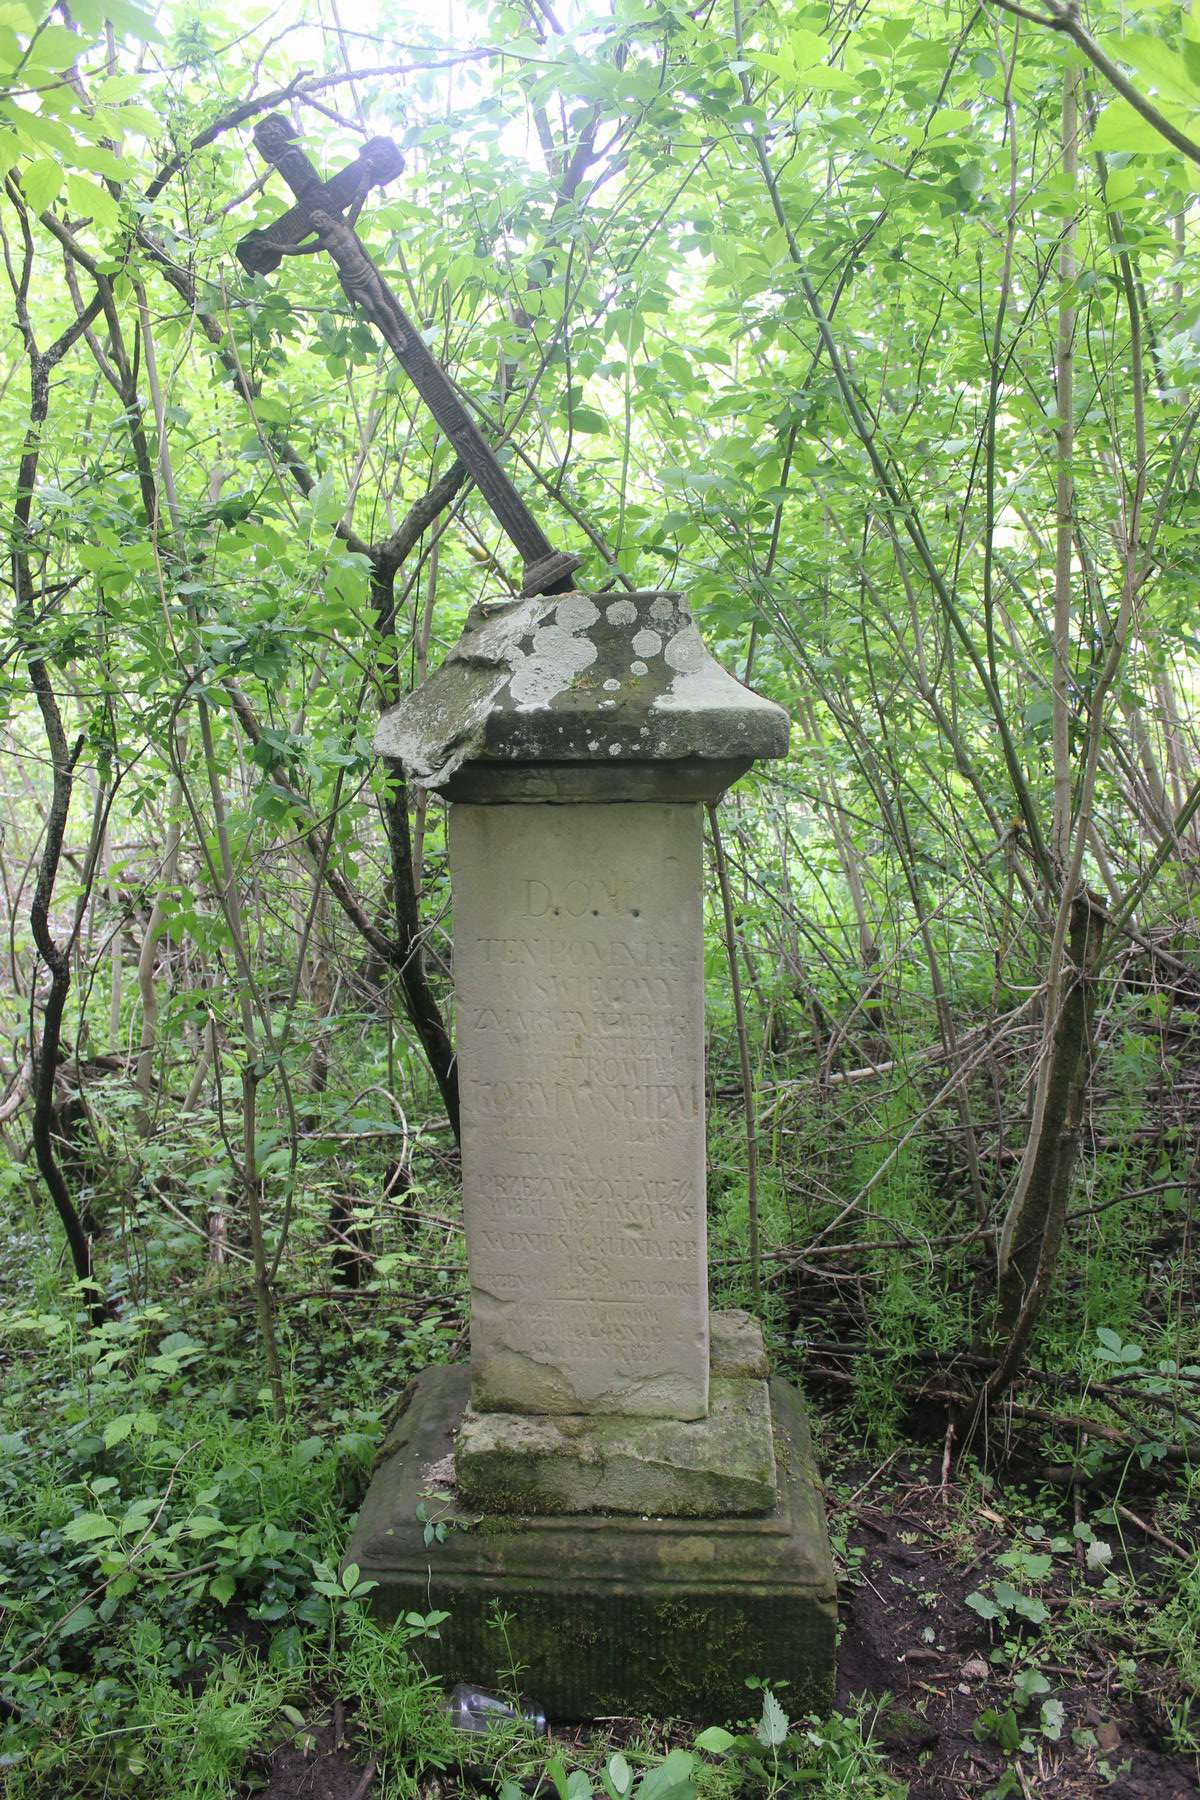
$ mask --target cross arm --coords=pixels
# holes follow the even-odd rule
[[[277,269],[286,253],[313,233],[309,215],[313,204],[320,204],[333,213],[359,206],[371,188],[386,186],[405,169],[404,158],[392,139],[376,136],[365,145],[356,160],[323,185],[310,168],[302,154],[297,151],[298,162],[311,178],[311,184],[300,178],[306,191],[301,202],[267,226],[249,233],[235,246],[238,259],[249,274],[266,275]],[[281,154],[287,154],[288,140],[281,141]]]
[[[400,154],[390,140],[372,140],[354,165],[324,184],[300,149],[287,119],[275,114],[255,126],[255,142],[265,159],[280,170],[297,203],[276,225],[242,240],[237,249],[242,265],[259,274],[277,267],[282,256],[314,234],[319,248],[331,255],[345,296],[370,320],[405,370],[524,562],[523,594],[569,592],[581,558],[554,548],[472,419],[447,376],[344,217],[343,208],[361,198]],[[372,146],[386,145],[390,156]]]

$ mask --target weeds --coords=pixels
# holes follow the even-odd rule
[[[436,1779],[452,1794],[464,1754],[421,1662],[436,1615],[382,1627],[368,1615],[369,1587],[338,1564],[393,1399],[407,1372],[443,1358],[461,1334],[462,1258],[454,1185],[434,1157],[408,1190],[412,1214],[361,1205],[354,1218],[369,1252],[354,1296],[330,1296],[324,1232],[329,1170],[316,1149],[305,1151],[281,1323],[287,1420],[278,1425],[244,1353],[249,1321],[240,1285],[202,1261],[203,1243],[143,1194],[135,1198],[141,1254],[117,1315],[93,1328],[80,1296],[64,1298],[36,1219],[23,1217],[0,1250],[8,1375],[0,1410],[0,1613],[5,1671],[0,1756],[12,1800],[144,1795],[150,1773],[165,1795],[228,1800],[254,1779],[272,1745],[312,1745],[336,1695],[351,1723],[355,1754],[375,1760],[378,1796],[414,1800]],[[1138,1250],[1183,1205],[1173,1150],[1101,1160],[1086,1204],[1103,1208],[1066,1259],[1063,1296],[1044,1317],[1036,1347],[1047,1404],[1082,1409],[1128,1436],[1128,1449],[1047,1426],[1030,1428],[1024,1447],[1092,1484],[1078,1518],[1064,1517],[1061,1492],[1021,1494],[966,1458],[955,1466],[959,1499],[941,1515],[942,1554],[976,1561],[980,1516],[1005,1520],[1007,1532],[963,1589],[987,1656],[988,1692],[973,1712],[982,1745],[1015,1765],[1035,1748],[1070,1746],[1090,1729],[1063,1707],[1063,1677],[1088,1642],[1107,1644],[1115,1693],[1136,1693],[1150,1664],[1171,1670],[1156,1689],[1165,1742],[1187,1755],[1197,1748],[1193,1693],[1200,1682],[1200,1588],[1189,1561],[1146,1548],[1119,1511],[1131,1482],[1166,1468],[1164,1442],[1186,1436],[1200,1372],[1200,1342],[1175,1261],[1160,1262],[1157,1289]],[[821,1378],[808,1346],[815,1334],[871,1346],[826,1399],[849,1402],[840,1417],[875,1466],[906,1441],[912,1392],[971,1332],[967,1249],[932,1245],[947,1205],[933,1132],[913,1139],[832,1241],[898,1244],[827,1265],[824,1285],[777,1251],[818,1237],[841,1213],[847,1190],[869,1182],[921,1097],[901,1086],[864,1117],[856,1094],[776,1111],[760,1188],[767,1326],[777,1361]],[[764,1694],[758,1718],[548,1751],[521,1726],[468,1747],[502,1785],[541,1783],[541,1799],[756,1800],[765,1793],[898,1797],[873,1708],[780,1725]],[[712,1250],[719,1302],[749,1300],[738,1127],[717,1106],[713,1111]],[[197,1120],[171,1144],[154,1140],[154,1174],[202,1215],[221,1195],[203,1166],[212,1122]],[[94,1170],[97,1210],[119,1220],[120,1133],[114,1123]],[[1186,1541],[1197,1495],[1185,1467],[1159,1527]],[[1146,1059],[1131,1056],[1120,1118],[1142,1125]],[[844,1568],[863,1579],[864,1547],[848,1540],[851,1511],[834,1519]],[[923,1644],[940,1642],[932,1594],[914,1595]],[[1130,1212],[1106,1206],[1130,1181],[1156,1190]],[[362,1177],[384,1187],[386,1138]],[[837,1497],[848,1506],[867,1472],[859,1468]]]

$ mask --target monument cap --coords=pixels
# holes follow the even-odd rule
[[[453,799],[488,801],[714,800],[757,759],[786,756],[790,724],[783,709],[744,686],[717,663],[706,648],[683,596],[663,589],[627,593],[543,595],[473,607],[462,635],[435,673],[382,717],[374,740],[378,753],[399,761],[410,778]]]

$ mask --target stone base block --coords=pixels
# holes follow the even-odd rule
[[[608,1513],[700,1518],[768,1514],[776,1504],[776,1469],[767,1381],[714,1376],[710,1380],[708,1417],[691,1421],[583,1416],[552,1417],[476,1412],[468,1406],[455,1446],[457,1488],[465,1504],[476,1511],[530,1515]]]
[[[703,1520],[584,1516],[526,1518],[474,1513],[454,1491],[452,1446],[468,1401],[469,1369],[457,1366],[427,1370],[409,1389],[358,1519],[346,1557],[378,1584],[369,1603],[384,1622],[412,1610],[447,1609],[439,1640],[422,1641],[419,1654],[431,1672],[446,1680],[506,1686],[515,1663],[524,1690],[560,1720],[630,1713],[690,1718],[701,1725],[743,1716],[753,1710],[745,1676],[786,1683],[791,1714],[828,1709],[833,1693],[836,1613],[835,1581],[803,1404],[797,1390],[779,1379],[769,1383],[779,1484],[775,1507],[766,1516]],[[449,1525],[444,1541],[425,1546],[421,1504],[429,1518]],[[507,1616],[503,1632],[493,1622],[498,1608]]]

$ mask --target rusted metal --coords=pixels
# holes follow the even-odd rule
[[[285,255],[303,252],[309,238],[334,261],[345,296],[371,321],[403,367],[525,563],[522,593],[529,595],[569,592],[581,558],[554,548],[466,410],[445,373],[366,252],[352,227],[369,188],[390,181],[404,165],[399,150],[390,139],[373,138],[355,162],[324,184],[296,142],[289,120],[274,114],[255,126],[255,144],[265,159],[280,171],[297,204],[269,227],[251,233],[236,246],[239,259],[251,273],[266,274],[277,268]]]
[[[313,203],[334,215],[350,208],[355,216],[370,189],[387,185],[405,169],[405,159],[392,139],[374,136],[364,147],[356,159],[323,185],[297,150],[299,166],[294,171],[302,181],[301,168],[312,177],[313,191],[306,189],[304,201],[264,228],[250,232],[236,244],[237,258],[249,273],[266,276],[278,268],[285,255],[299,247],[313,233],[309,215]],[[287,125],[277,115],[267,123]],[[281,141],[281,149],[287,149],[286,139]]]

